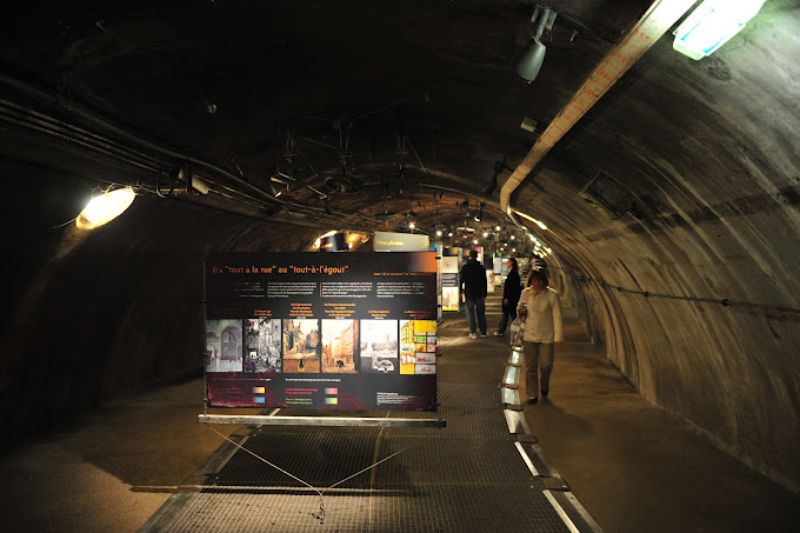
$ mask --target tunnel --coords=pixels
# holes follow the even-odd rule
[[[201,390],[206,339],[205,261],[214,253],[322,253],[319,240],[331,231],[358,237],[342,252],[369,263],[377,231],[426,236],[432,244],[543,260],[572,320],[571,339],[557,352],[554,379],[570,379],[546,405],[526,406],[519,411],[551,464],[582,502],[590,531],[740,530],[796,530],[800,471],[800,152],[800,5],[794,0],[715,2],[751,6],[754,14],[721,48],[698,60],[675,50],[685,21],[702,2],[646,0],[323,2],[185,1],[175,2],[69,2],[38,7],[17,5],[0,22],[0,168],[6,275],[1,305],[4,511],[19,530],[136,529],[144,525],[166,498],[182,495],[179,479],[119,474],[149,468],[140,452],[121,443],[105,474],[142,489],[152,507],[128,521],[89,526],[80,509],[61,515],[49,507],[48,472],[32,474],[19,454],[86,430],[98,438],[137,432],[121,406],[139,406],[166,453],[185,453],[186,471],[199,468],[224,441],[194,425],[204,397],[179,416],[170,409],[169,390]],[[494,397],[511,347],[492,338],[468,344],[463,313],[445,312],[439,328],[453,336],[440,358],[459,376],[447,395],[472,380]],[[341,526],[343,530],[489,530],[489,522],[425,519],[445,511],[436,499],[418,519]],[[119,188],[136,193],[128,210],[97,228],[80,227],[87,200]],[[681,470],[674,492],[717,492],[725,507],[677,498],[658,477]],[[704,449],[702,462],[747,478],[693,476],[691,449]],[[635,411],[649,414],[683,433],[659,433],[659,426],[614,424]],[[464,349],[475,365],[497,362],[499,371],[490,377],[452,363]],[[487,507],[504,498],[499,480],[480,498]],[[298,530],[280,521],[254,529]],[[586,411],[569,411],[568,397],[579,398]],[[311,444],[328,435],[322,428],[304,436]],[[344,461],[335,451],[324,449],[321,456]],[[137,491],[127,489],[117,494],[121,503]],[[560,366],[568,345],[578,350]],[[244,501],[254,494],[243,490],[232,495]],[[223,521],[208,529],[235,530]],[[223,438],[245,430],[230,425]],[[372,431],[358,429],[353,444]]]

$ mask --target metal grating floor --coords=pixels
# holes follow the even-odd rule
[[[265,531],[288,532],[319,531],[357,532],[447,532],[520,531],[563,532],[569,530],[541,491],[541,481],[533,478],[515,447],[504,418],[498,383],[458,383],[444,380],[443,374],[438,384],[439,416],[448,421],[445,429],[354,427],[319,427],[265,426],[251,431],[243,444],[247,449],[322,490],[398,451],[398,455],[325,493],[322,502],[316,492],[239,449],[218,472],[208,476],[202,491],[176,493],[141,530],[146,531]],[[481,365],[481,375],[500,374],[503,361],[488,361],[485,355],[467,353],[463,354]],[[391,413],[385,416],[428,416],[432,413]]]

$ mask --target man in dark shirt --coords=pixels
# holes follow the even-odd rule
[[[474,249],[469,251],[469,258],[462,268],[460,274],[460,281],[465,299],[466,303],[466,312],[469,324],[471,338],[477,338],[477,328],[480,327],[480,335],[485,338],[488,334],[488,330],[485,312],[485,298],[487,294],[487,288],[486,269],[477,261],[478,253]]]
[[[507,277],[505,281],[502,308],[503,316],[495,334],[497,336],[503,336],[509,322],[516,319],[517,311],[516,311],[522,289],[520,278],[518,272],[518,264],[516,258],[512,257],[507,260],[508,272]]]

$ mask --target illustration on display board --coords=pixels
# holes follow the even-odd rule
[[[322,372],[327,373],[357,373],[356,362],[356,357],[359,334],[359,323],[355,320],[336,320],[322,319]]]
[[[206,328],[206,372],[219,372],[242,371],[242,320],[208,320]]]
[[[289,319],[283,321],[283,365],[285,373],[320,373],[319,342],[320,338],[319,331],[319,321],[315,319]]]
[[[281,319],[246,319],[245,324],[245,354],[243,368],[244,372],[254,373],[281,372]]]
[[[361,371],[367,373],[381,373],[386,374],[397,373],[398,345],[397,330],[398,320],[361,320],[360,349]]]

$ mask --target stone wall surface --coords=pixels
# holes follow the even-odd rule
[[[605,344],[608,356],[645,397],[683,417],[725,449],[796,491],[800,485],[800,280],[800,155],[791,139],[800,138],[800,64],[790,58],[800,56],[798,9],[784,3],[769,7],[747,31],[748,47],[726,48],[698,63],[677,55],[663,39],[558,146],[513,199],[515,205],[542,218],[551,229],[545,235],[574,279],[594,337]],[[602,169],[628,193],[634,202],[618,213],[581,190]],[[665,296],[707,298],[709,302]],[[649,291],[647,296],[630,291]]]
[[[202,352],[204,348],[203,256],[210,251],[300,250],[316,237],[312,230],[296,228],[286,231],[280,226],[222,212],[208,210],[179,201],[140,195],[121,217],[90,232],[77,230],[71,220],[92,192],[81,182],[63,177],[43,176],[43,170],[29,169],[31,179],[19,179],[25,167],[15,167],[12,177],[4,166],[4,182],[9,183],[4,208],[4,235],[10,264],[6,271],[10,289],[4,305],[1,402],[11,408],[7,424],[12,435],[22,436],[34,428],[46,428],[105,401],[202,372]]]

